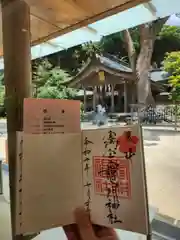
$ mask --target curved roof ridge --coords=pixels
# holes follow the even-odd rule
[[[113,60],[111,60],[111,59],[104,56],[100,56],[99,58],[101,63],[102,64],[106,66],[115,70],[121,71],[123,72],[132,73],[132,69],[126,66],[125,65]]]

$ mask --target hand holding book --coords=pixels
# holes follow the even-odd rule
[[[80,208],[75,210],[74,215],[76,224],[70,225],[64,227],[64,230],[68,239],[69,240],[100,240],[98,239],[105,240],[118,240],[118,238],[114,230],[115,229],[100,226],[96,225],[93,225],[90,220],[90,217],[87,211],[84,210],[86,209]]]
[[[95,129],[80,129],[80,105],[77,101],[37,99],[26,99],[24,106],[24,131],[17,133],[17,157],[16,162],[17,166],[16,187],[16,230],[17,234],[25,234],[33,232],[39,232],[44,230],[61,226],[66,226],[66,232],[71,232],[72,227],[76,233],[79,226],[79,237],[69,238],[69,240],[95,240],[99,239],[110,240],[115,240],[114,233],[110,228],[120,229],[140,233],[146,235],[149,231],[148,208],[144,158],[143,154],[142,137],[140,126],[136,125],[126,126],[118,126]],[[91,225],[90,218],[84,211],[76,212],[74,220],[73,210],[79,206],[84,206],[86,211],[90,213],[92,223],[97,225]]]

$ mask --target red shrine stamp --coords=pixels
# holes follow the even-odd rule
[[[93,156],[93,167],[94,185],[94,189],[96,194],[105,195],[107,195],[107,190],[109,189],[113,189],[113,184],[111,180],[110,179],[111,172],[113,172],[113,177],[117,178],[112,181],[116,181],[118,185],[118,197],[130,199],[131,197],[131,188],[130,169],[130,165],[128,160],[121,157],[114,157],[113,159],[108,157],[95,156],[94,158]],[[117,167],[115,171],[113,165]],[[116,175],[114,175],[114,174],[116,170]],[[108,175],[109,177],[106,176]]]

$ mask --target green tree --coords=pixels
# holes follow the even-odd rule
[[[96,54],[102,54],[103,50],[103,44],[100,42],[87,42],[89,43],[85,43],[80,46],[78,46],[78,48],[74,50],[74,54],[73,52],[72,56],[78,63],[78,67],[77,67],[75,72],[78,73],[89,58],[91,58]]]
[[[179,51],[180,47],[180,27],[164,25],[162,29],[158,35],[155,41],[154,45],[154,49],[152,58],[152,62],[156,62],[158,66],[161,66],[161,64],[163,61],[166,53],[168,52]]]
[[[71,99],[75,97],[76,95],[76,90],[75,90],[65,87],[65,83],[71,79],[70,75],[59,67],[55,67],[46,59],[42,59],[44,60],[39,60],[34,64],[33,69],[33,81],[32,79],[33,85],[33,89],[34,89],[33,93],[34,97],[43,98],[50,98],[67,99]]]
[[[94,56],[93,55],[96,53],[97,54],[101,54],[103,50],[103,44],[102,46],[101,42],[96,43],[98,42],[92,43],[94,42],[90,42],[88,43],[82,44],[82,48],[81,51],[84,52],[86,58],[90,58]]]
[[[174,39],[180,42],[180,27],[174,26],[172,26],[164,25],[158,36],[159,38],[159,39],[163,40],[161,39],[169,38]]]
[[[171,99],[175,101],[180,101],[180,51],[176,51],[178,52],[172,52],[167,54],[165,58],[163,63],[164,65],[164,70],[168,72],[170,76],[169,78],[169,82],[172,87],[171,94]]]
[[[0,87],[0,105],[3,106],[4,105],[5,95],[5,88],[2,84]]]

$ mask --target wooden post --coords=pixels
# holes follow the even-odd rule
[[[15,236],[15,213],[16,201],[15,197],[16,187],[15,183],[16,175],[16,131],[22,131],[23,127],[23,99],[30,96],[31,86],[31,69],[30,46],[30,11],[29,7],[25,1],[19,0],[1,0],[2,4],[2,19],[3,41],[4,62],[5,66],[4,69],[4,73],[6,92],[5,104],[7,112],[8,145],[8,155],[10,186],[11,213],[12,233],[12,239],[15,240],[29,239],[29,237]]]
[[[127,113],[128,109],[128,102],[127,89],[127,82],[125,79],[124,84],[124,112]]]
[[[94,86],[93,93],[93,109],[95,112],[96,108],[96,104],[97,92],[97,88],[98,87]]]
[[[112,83],[111,88],[111,112],[114,112],[114,86]]]
[[[86,88],[84,86],[83,90],[84,88],[84,114],[86,112],[87,106],[87,99],[86,92]]]
[[[121,97],[121,93],[119,88],[118,90],[118,112],[121,112],[121,103],[122,105]]]

